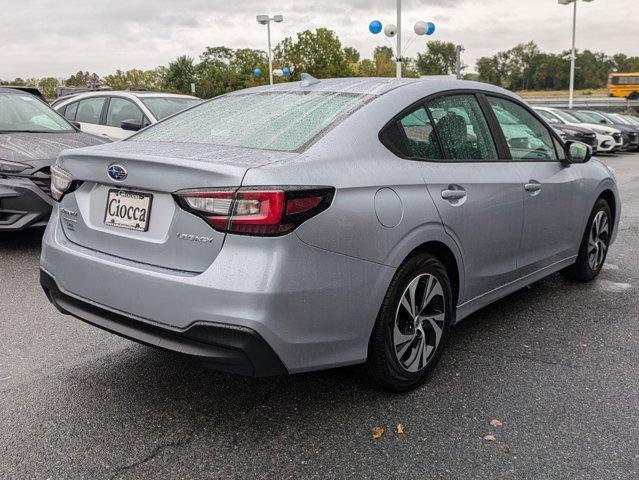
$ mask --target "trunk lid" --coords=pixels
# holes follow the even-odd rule
[[[130,142],[126,141],[87,149],[64,152],[57,161],[58,165],[82,183],[78,189],[62,199],[60,211],[62,226],[68,239],[77,244],[93,250],[142,264],[176,270],[198,273],[207,269],[215,259],[223,245],[225,234],[215,230],[204,220],[180,208],[172,194],[177,191],[198,188],[239,188],[248,169],[273,162],[294,154],[209,145],[156,142]],[[140,210],[148,208],[148,218],[132,227],[124,228],[106,224],[107,220],[112,221],[113,206],[117,206],[121,197],[128,197],[132,193],[144,200],[123,200],[123,206],[139,206]],[[126,178],[116,182],[107,172],[114,164],[126,171]]]

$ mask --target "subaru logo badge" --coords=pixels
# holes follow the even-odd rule
[[[128,174],[126,170],[123,166],[117,164],[113,164],[108,167],[107,172],[110,178],[114,180],[119,182],[123,181],[127,178]]]

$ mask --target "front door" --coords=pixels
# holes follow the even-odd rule
[[[524,202],[524,223],[521,248],[518,263],[522,275],[526,275],[577,254],[577,250],[583,233],[582,219],[583,190],[580,185],[581,177],[578,173],[579,165],[570,166],[563,161],[562,147],[549,130],[534,114],[522,105],[506,99],[488,96],[488,101],[501,127],[513,161],[516,165],[523,182]]]

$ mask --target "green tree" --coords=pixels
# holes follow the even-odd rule
[[[72,75],[67,79],[63,82],[66,86],[87,87],[92,85],[96,85],[101,83],[100,77],[95,73],[90,73],[87,71],[83,71],[79,70],[76,74]]]
[[[60,83],[58,79],[53,77],[45,77],[40,79],[38,83],[38,87],[41,92],[45,98],[50,99],[54,99],[56,96],[56,90]]]
[[[164,85],[168,90],[184,93],[191,93],[191,83],[195,83],[196,79],[196,67],[194,63],[194,58],[184,55],[169,63],[164,80]]]
[[[416,67],[420,75],[445,75],[454,74],[456,70],[456,47],[454,43],[436,40],[427,42],[427,51],[424,53],[417,53]]]
[[[159,70],[150,70],[144,71],[136,69],[126,71],[118,70],[113,74],[105,76],[104,83],[116,90],[124,90],[128,89],[133,90],[154,91],[161,90],[164,80]]]
[[[344,47],[343,52],[344,50],[344,56],[346,61],[351,65],[359,63],[360,59],[360,53],[353,47]]]
[[[295,41],[290,36],[281,41],[276,47],[274,51],[275,60],[281,65],[286,65],[293,68],[293,78],[299,80],[301,73],[308,73],[318,78],[346,77],[351,76],[353,72],[347,60],[339,39],[333,31],[325,28],[319,28],[314,32],[308,30],[298,33]]]

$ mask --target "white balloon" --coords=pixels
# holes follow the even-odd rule
[[[428,30],[428,27],[427,22],[423,21],[419,21],[415,23],[414,27],[414,31],[417,35],[422,36],[420,35],[425,35]]]
[[[273,75],[277,77],[280,77],[284,76],[283,70],[281,69],[274,69],[273,71]]]
[[[384,29],[384,32],[387,37],[391,38],[397,35],[397,28],[396,26],[392,24],[388,24]]]

